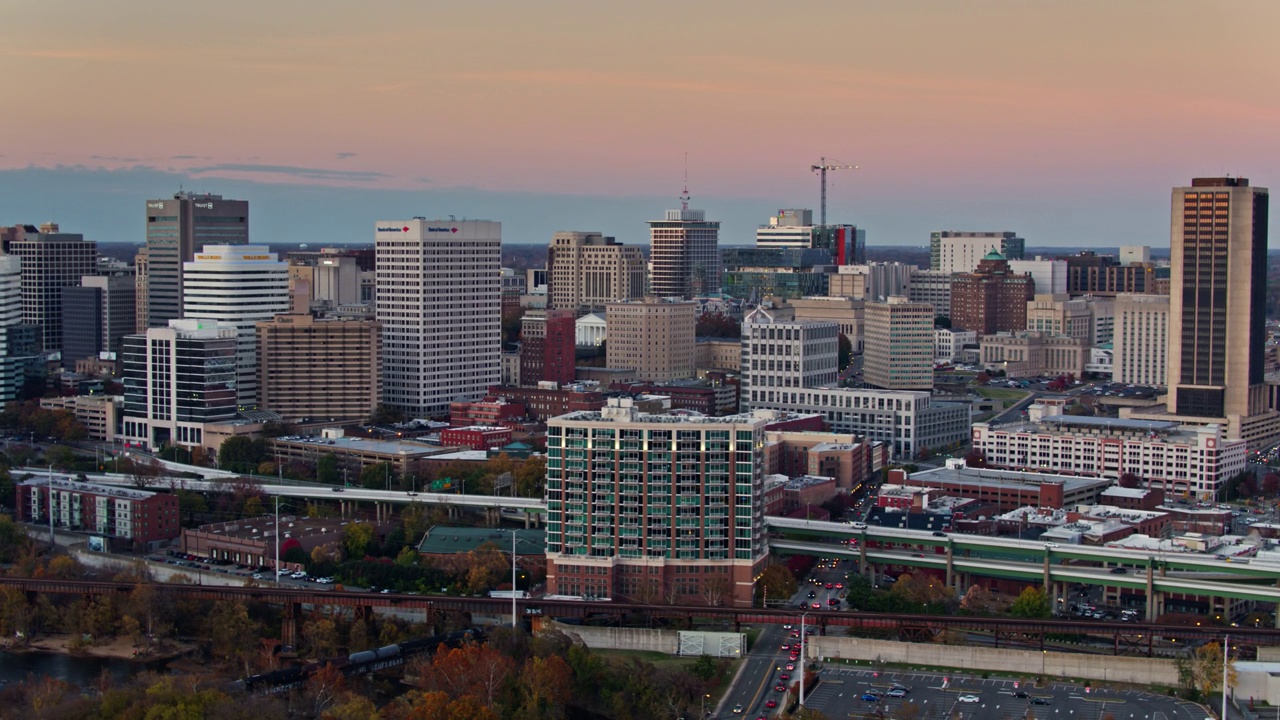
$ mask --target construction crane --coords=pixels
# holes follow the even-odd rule
[[[819,173],[821,180],[820,224],[825,226],[827,222],[827,215],[826,211],[827,199],[827,172],[830,170],[859,169],[857,165],[853,165],[827,164],[825,157],[820,159],[820,164],[811,166],[811,171]]]

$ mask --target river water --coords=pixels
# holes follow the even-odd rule
[[[116,681],[122,681],[144,670],[162,667],[164,663],[142,663],[113,658],[102,658],[40,652],[14,653],[0,652],[0,682],[8,684],[22,681],[30,675],[57,677],[79,687],[86,687],[96,684],[104,670]]]

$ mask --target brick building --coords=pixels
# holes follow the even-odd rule
[[[17,484],[16,510],[20,521],[45,525],[49,523],[49,509],[52,504],[54,527],[104,536],[114,543],[132,549],[153,549],[179,537],[178,496],[134,489],[80,482],[54,477],[51,482],[48,478],[34,478]]]
[[[1029,274],[1016,274],[1010,269],[1008,261],[997,252],[992,251],[983,258],[974,272],[953,275],[951,298],[951,319],[953,328],[973,331],[981,335],[1026,328],[1027,302],[1034,297],[1034,282]]]
[[[457,427],[463,427],[473,425],[498,426],[514,428],[521,424],[527,409],[522,403],[510,402],[501,398],[488,397],[480,401],[459,401],[450,403],[450,425]]]
[[[520,381],[522,385],[535,386],[540,382],[571,383],[575,378],[576,316],[572,310],[545,310],[533,309],[526,312],[522,319],[520,357]]]
[[[468,426],[469,427],[451,428],[441,432],[441,442],[445,445],[467,447],[474,450],[487,450],[502,447],[512,442],[512,430],[504,427]]]
[[[888,483],[936,489],[949,496],[981,500],[995,504],[1002,513],[1024,506],[1055,508],[1073,507],[1078,504],[1095,504],[1103,491],[1113,483],[1107,479],[971,468],[965,467],[962,461],[948,461],[947,467],[910,474],[900,469],[889,469]]]
[[[526,415],[540,421],[572,412],[598,410],[604,406],[605,400],[603,393],[593,390],[587,390],[581,386],[571,385],[555,389],[523,387],[493,386],[489,388],[489,395],[523,405],[526,409]]]

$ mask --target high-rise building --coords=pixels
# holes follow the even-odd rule
[[[4,244],[4,253],[21,259],[23,324],[39,326],[38,336],[44,352],[57,352],[62,350],[62,288],[79,286],[81,276],[97,274],[97,246],[95,242],[85,241],[82,234],[61,233],[57,224],[47,223],[37,228],[28,224],[7,229]]]
[[[123,434],[126,442],[139,443],[154,451],[171,444],[192,447],[203,446],[206,424],[233,419],[237,413],[236,386],[237,327],[212,320],[183,319],[171,321],[166,328],[149,328],[143,333],[124,337],[122,353],[122,383],[124,387]]]
[[[831,294],[866,300],[882,301],[889,296],[907,294],[913,274],[917,271],[916,266],[894,262],[844,266],[839,268],[839,273],[832,278]]]
[[[1005,331],[1022,330],[1026,328],[1027,301],[1034,296],[1034,283],[1029,275],[1013,273],[1004,257],[996,251],[990,251],[979,263],[975,272],[956,273],[952,279],[951,302],[951,323],[953,328],[976,331],[980,336]]]
[[[837,266],[865,264],[866,231],[851,225],[814,225],[812,209],[781,209],[776,216],[771,216],[768,224],[759,226],[756,233],[756,247],[763,248],[825,249],[831,254],[832,260]]]
[[[133,275],[135,291],[135,331],[147,328],[149,323],[149,286],[148,282],[149,276],[148,250],[144,247],[137,252],[134,260]]]
[[[1118,383],[1158,387],[1165,387],[1167,382],[1167,365],[1170,321],[1170,300],[1168,295],[1144,294],[1121,294],[1116,296],[1115,309],[1116,326],[1113,359],[1113,380]]]
[[[640,299],[645,295],[646,275],[646,262],[641,248],[620,244],[612,237],[607,237],[595,232],[556,232],[548,249],[547,283],[548,309],[570,310],[579,315],[602,311],[608,303]]]
[[[45,360],[39,351],[39,327],[23,323],[23,311],[21,258],[9,255],[0,255],[0,404],[15,401],[30,375],[42,371]]]
[[[314,302],[321,303],[330,308],[361,303],[360,267],[357,258],[332,252],[323,254],[316,261],[312,275],[311,298]]]
[[[650,294],[665,298],[691,299],[697,296],[719,292],[721,271],[718,246],[719,222],[706,220],[704,210],[688,209],[688,191],[681,197],[682,209],[666,211],[665,219],[650,221],[651,245],[650,260],[652,264]]]
[[[278,413],[287,422],[296,422],[308,418],[319,420],[364,420],[373,415],[382,395],[382,328],[379,322],[372,320],[325,318],[317,319],[308,314],[280,314],[256,324],[261,404],[263,408]]]
[[[1019,260],[1009,260],[1010,269],[1015,273],[1030,275],[1034,281],[1037,294],[1062,294],[1068,292],[1068,262],[1064,259],[1046,259],[1038,256],[1033,259]]]
[[[1004,258],[1011,260],[1023,260],[1026,241],[1012,232],[989,232],[939,231],[931,233],[930,244],[930,269],[950,273],[965,273],[974,272],[985,255],[993,250]]]
[[[886,389],[909,390],[932,390],[934,361],[934,307],[929,303],[912,303],[904,296],[894,295],[881,302],[867,302],[865,312],[864,378],[868,386]]]
[[[736,248],[724,248],[722,255],[721,292],[727,296],[757,303],[767,297],[775,297],[791,299],[810,295],[827,296],[835,267],[827,250],[778,247]]]
[[[625,599],[644,603],[671,602],[749,607],[752,603],[754,579],[763,569],[768,553],[764,526],[763,449],[767,415],[683,418],[639,413],[628,398],[614,398],[600,411],[575,412],[548,420],[546,498],[549,509],[547,529],[547,592],[556,594]]]
[[[420,217],[405,221],[379,221],[375,227],[377,267],[376,315],[383,325],[384,349],[384,402],[415,418],[447,415],[452,400],[477,400],[501,380],[501,223],[489,221],[428,220]]]
[[[1264,369],[1269,194],[1266,188],[1252,187],[1246,178],[1195,178],[1190,186],[1173,189],[1171,247],[1172,270],[1169,357],[1169,410],[1179,415],[1209,418],[1245,418],[1265,413],[1267,406]]]
[[[183,317],[219,321],[233,325],[239,329],[236,387],[239,410],[258,408],[258,371],[256,328],[258,323],[290,310],[288,265],[262,245],[205,245],[203,251],[195,254],[193,261],[183,264]]]
[[[118,353],[123,336],[136,333],[135,281],[131,274],[83,276],[80,286],[63,288],[63,362],[73,367],[74,361],[97,356],[101,352]]]
[[[1026,329],[1053,335],[1064,335],[1084,341],[1088,345],[1103,345],[1114,341],[1115,303],[1109,298],[1087,296],[1074,298],[1065,294],[1050,294],[1037,292],[1032,299],[1027,302]]]
[[[796,320],[794,307],[772,300],[746,313],[742,324],[740,405],[746,409],[752,406],[744,400],[752,396],[751,389],[802,389],[834,384],[838,378],[838,349],[839,327],[836,322]]]
[[[169,320],[182,317],[184,264],[193,260],[196,252],[206,245],[243,245],[248,243],[248,201],[224,199],[221,195],[197,194],[183,191],[176,193],[169,199],[147,200],[146,205],[146,251],[145,276],[139,274],[139,284],[146,289],[146,300],[137,302],[147,308],[148,322],[138,327],[166,327]]]
[[[925,302],[933,305],[936,316],[951,318],[951,310],[952,274],[940,271],[918,269],[912,271],[908,287],[907,295],[911,302]]]
[[[541,382],[554,382],[561,385],[572,383],[575,379],[576,315],[572,309],[552,310],[530,309],[522,316],[519,377],[524,385],[534,386]]]
[[[1099,255],[1092,251],[1083,251],[1064,259],[1067,267],[1067,286],[1065,292],[1075,295],[1082,294],[1112,296],[1121,293],[1155,293],[1160,291],[1158,287],[1158,269],[1152,262],[1133,262],[1121,265],[1113,256]],[[1037,283],[1037,292],[1041,290]]]
[[[663,381],[693,377],[696,371],[695,350],[696,302],[670,301],[651,296],[636,302],[614,303],[607,306],[606,316],[608,331],[606,346],[607,366],[613,368],[630,368],[636,371],[637,379],[643,381]],[[528,385],[529,381],[522,377],[524,384]]]

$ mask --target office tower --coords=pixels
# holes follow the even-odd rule
[[[47,223],[37,228],[31,225],[13,226],[6,235],[4,249],[7,254],[21,259],[23,323],[39,326],[38,337],[44,352],[59,352],[62,348],[62,288],[78,286],[82,276],[97,274],[97,247],[95,242],[84,240],[81,234],[61,233],[57,224]]]
[[[828,250],[778,247],[765,247],[747,248],[735,247],[722,250],[721,292],[727,296],[757,303],[767,297],[796,298],[807,296],[824,296],[828,294],[835,268]]]
[[[1140,245],[1135,245],[1131,246],[1119,246],[1119,261],[1121,265],[1128,265],[1138,263],[1151,263],[1151,250],[1150,246]]]
[[[256,354],[256,324],[290,310],[288,266],[262,245],[206,245],[202,252],[195,253],[194,260],[183,264],[183,317],[221,321],[239,328],[236,388],[239,408],[243,410],[258,408],[258,364]]]
[[[101,352],[117,353],[123,337],[136,332],[135,281],[131,274],[84,276],[79,286],[63,288],[62,314],[63,334],[63,361],[69,367],[74,367],[74,361],[97,356]]]
[[[940,271],[916,269],[912,271],[908,287],[907,296],[911,302],[926,302],[934,306],[935,315],[950,318],[951,312],[952,274]]]
[[[237,414],[236,365],[238,328],[234,325],[203,319],[170,320],[168,328],[148,328],[144,333],[125,336],[122,346],[122,381],[124,388],[123,431],[125,442],[138,443],[154,451],[171,444],[197,448],[203,444],[206,424],[233,419]]]
[[[931,390],[933,386],[934,326],[934,307],[927,303],[912,303],[905,296],[889,296],[884,302],[867,302],[865,309],[864,379],[868,386],[896,390]]]
[[[1240,418],[1231,423],[1241,432],[1245,419],[1266,412],[1267,404],[1264,376],[1265,319],[1269,194],[1266,188],[1251,187],[1246,178],[1195,178],[1190,187],[1174,188],[1172,199],[1170,333],[1168,369],[1170,411],[1179,415],[1206,418]]]
[[[30,375],[43,371],[44,357],[40,354],[39,326],[23,323],[23,310],[21,258],[9,255],[0,255],[0,404],[15,401]]]
[[[930,269],[950,273],[966,273],[975,271],[981,259],[989,252],[993,250],[1008,260],[1022,260],[1024,255],[1025,241],[1013,232],[981,232],[939,231],[931,233],[930,244]]]
[[[744,317],[742,328],[740,379],[740,404],[744,407],[752,407],[743,399],[751,397],[753,389],[780,389],[784,392],[835,384],[838,377],[838,347],[839,327],[836,322],[796,320],[794,308],[776,300],[770,300],[748,312]]]
[[[907,295],[913,273],[918,269],[914,266],[895,262],[893,263],[873,263],[840,267],[837,276],[833,277],[831,294],[859,299],[881,301],[892,295]]]
[[[149,318],[148,292],[149,294],[148,275],[149,271],[148,252],[144,246],[135,254],[133,275],[135,292],[135,331],[148,328]]]
[[[619,243],[612,237],[607,237],[595,232],[556,232],[548,249],[547,276],[548,309],[572,310],[579,315],[602,311],[608,303],[639,299],[644,296],[646,283],[646,261],[640,248]]]
[[[195,253],[207,245],[243,245],[248,243],[248,201],[224,199],[221,195],[197,194],[183,191],[174,194],[172,198],[146,201],[146,247],[145,280],[140,274],[140,284],[145,285],[147,294],[145,303],[148,315],[147,323],[138,327],[166,327],[169,320],[180,318],[183,310],[183,280],[184,264],[193,260]]]
[[[1145,294],[1120,294],[1115,299],[1115,317],[1116,327],[1114,343],[1113,380],[1120,383],[1159,387],[1166,387],[1170,312],[1170,297],[1165,295]]]
[[[665,219],[650,221],[651,245],[650,259],[652,266],[650,281],[650,294],[664,298],[690,299],[696,296],[717,293],[720,289],[720,260],[718,248],[719,221],[706,221],[704,210],[688,209],[689,198],[687,191],[681,197],[682,209],[666,211]]]
[[[549,277],[547,268],[531,268],[526,270],[526,293],[532,295],[546,295],[548,291],[548,287]]]
[[[696,371],[695,348],[696,303],[670,300],[649,296],[640,301],[608,304],[606,314],[609,335],[606,344],[607,366],[611,368],[630,368],[635,370],[639,381],[663,381],[693,377]],[[522,377],[526,386],[530,382]]]
[[[530,309],[522,318],[519,374],[522,384],[535,387],[539,382],[553,382],[559,385],[572,383],[575,378],[576,316],[574,310],[552,310]]]
[[[1026,329],[1051,335],[1063,335],[1083,340],[1086,344],[1095,346],[1111,343],[1114,335],[1115,305],[1111,298],[1091,297],[1073,298],[1065,294],[1049,294],[1037,292],[1031,300],[1027,302]]]
[[[280,314],[256,324],[257,353],[259,368],[261,407],[281,415],[286,423],[305,420],[365,421],[373,415],[382,395],[382,325],[376,320],[314,318],[309,314]]]
[[[1123,265],[1111,256],[1100,256],[1092,251],[1083,251],[1075,255],[1065,258],[1067,269],[1067,293],[1074,295],[1082,294],[1111,296],[1121,293],[1157,293],[1158,268],[1151,262],[1135,262]]]
[[[768,224],[759,226],[756,232],[756,248],[769,248],[824,249],[829,251],[835,266],[865,264],[865,231],[849,224],[814,225],[812,209],[781,209],[776,216],[771,216]]]
[[[1033,259],[1025,260],[1009,260],[1010,269],[1015,273],[1030,275],[1034,281],[1037,294],[1060,294],[1068,292],[1068,262],[1064,259],[1045,259],[1038,256]]]
[[[341,305],[357,304],[361,302],[360,271],[356,257],[340,255],[335,252],[322,251],[321,257],[317,259],[313,269],[311,288],[311,300],[322,304],[329,308],[335,308]]]
[[[1030,276],[1013,273],[1004,257],[996,251],[990,251],[979,263],[975,272],[956,273],[952,279],[951,302],[951,323],[953,328],[976,331],[980,336],[1005,331],[1026,329],[1026,303],[1034,296],[1034,283]]]
[[[824,321],[836,323],[839,333],[843,335],[850,341],[852,352],[859,355],[863,352],[865,333],[865,300],[838,297],[814,297],[790,299],[786,302],[792,309],[796,320]]]
[[[381,221],[376,224],[377,274],[376,313],[384,328],[384,402],[414,418],[447,415],[451,400],[478,400],[501,379],[501,303],[500,280],[501,223],[488,221],[429,220],[418,218],[405,221]]]
[[[768,555],[763,518],[763,454],[766,418],[745,415],[712,418],[641,414],[628,398],[611,398],[602,410],[575,412],[548,420],[546,498],[548,507],[547,540],[547,593],[658,603],[662,601],[748,607],[752,604],[754,578],[763,570]]]
[[[511,268],[502,267],[501,272],[501,307],[504,314],[519,307],[521,297],[527,294],[527,274]]]
[[[934,358],[936,363],[951,363],[959,360],[966,345],[977,346],[979,339],[976,332],[936,327],[934,331]]]

